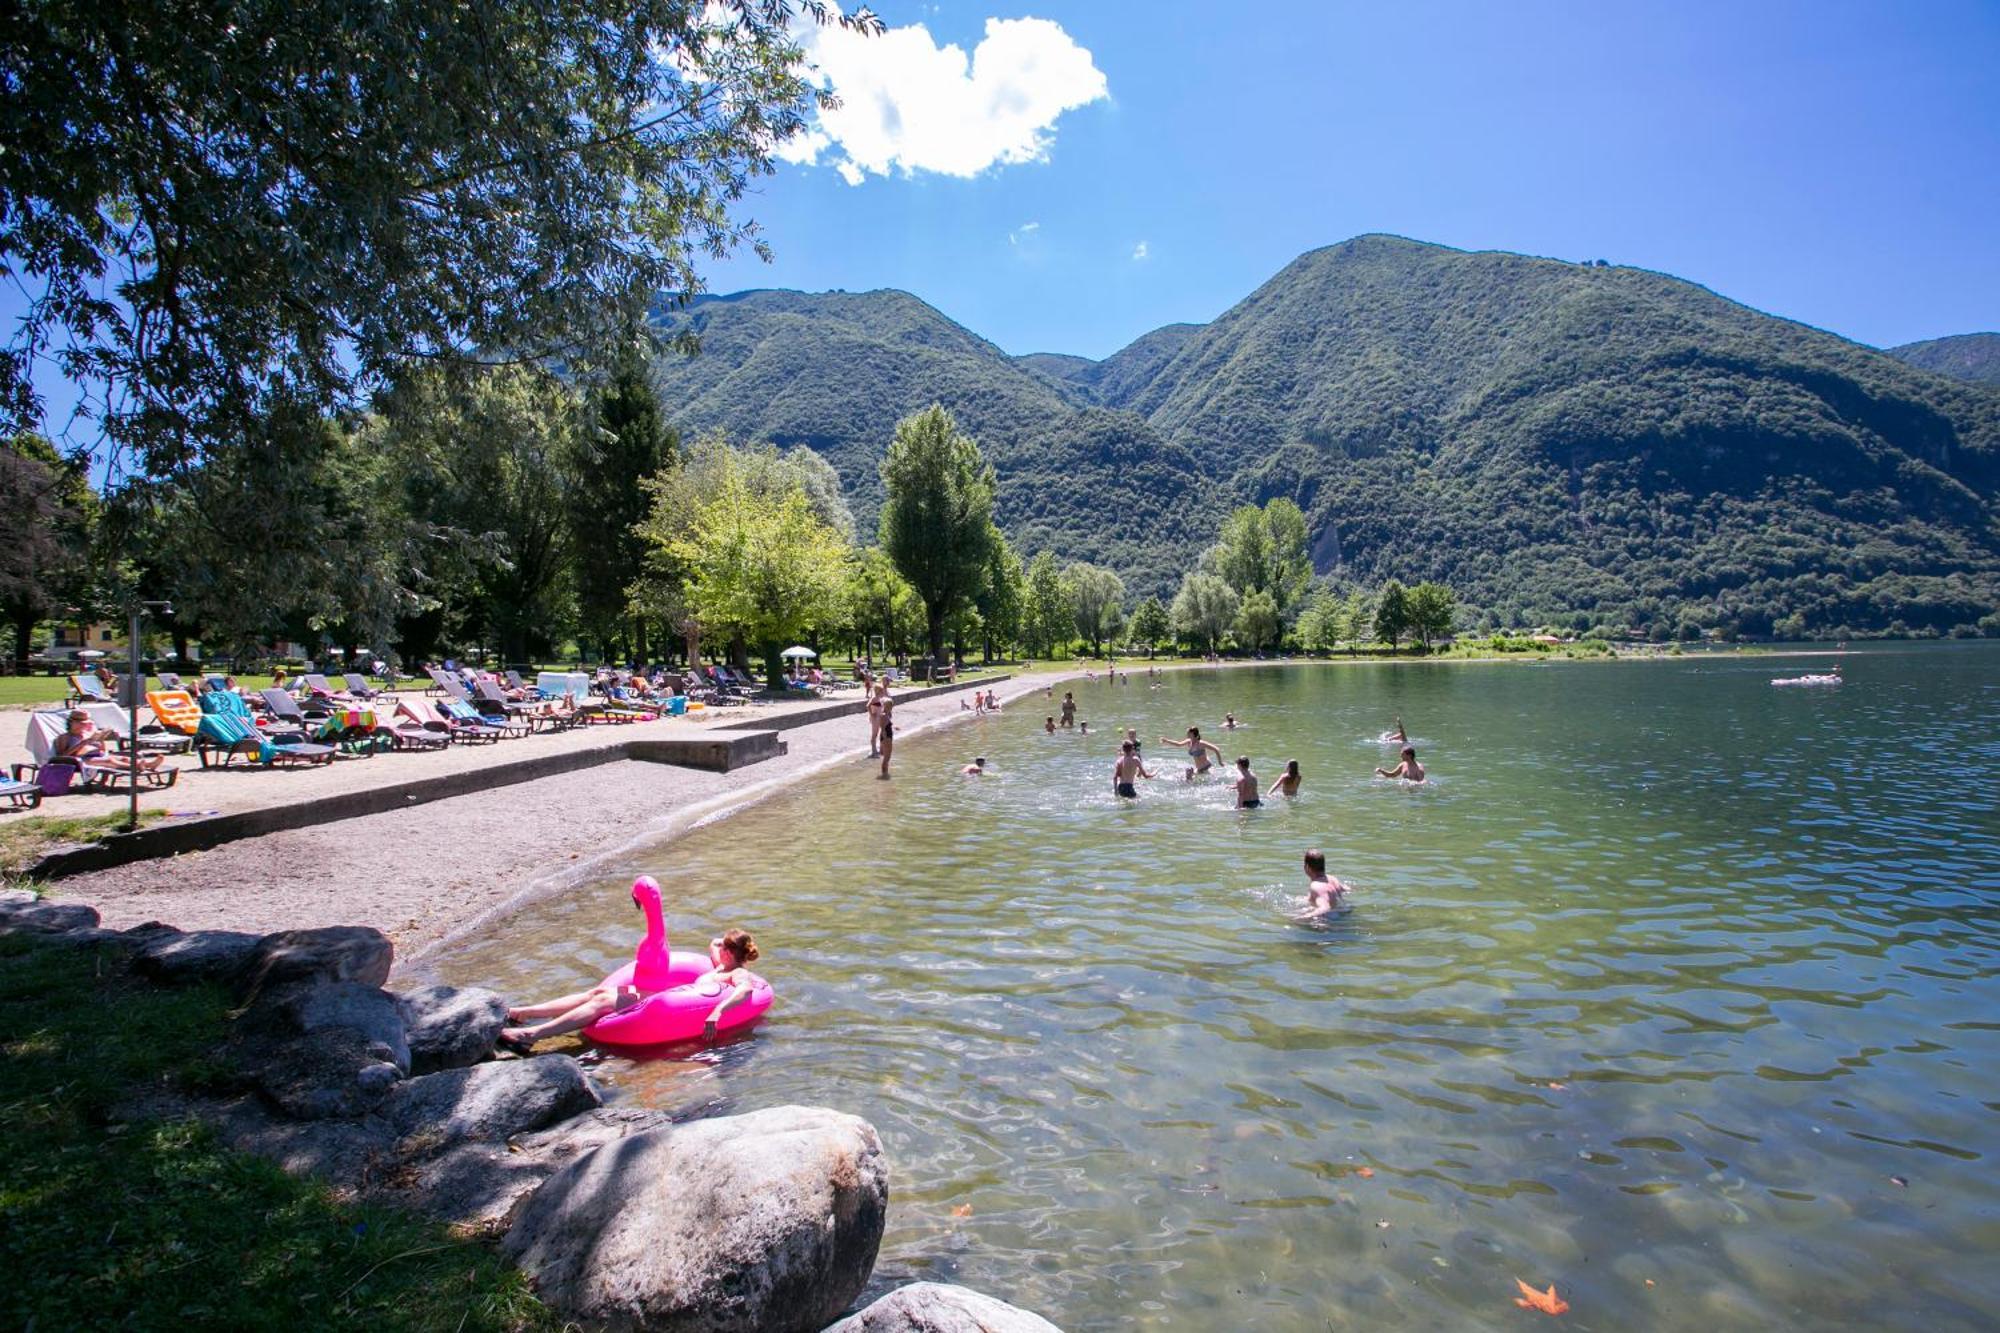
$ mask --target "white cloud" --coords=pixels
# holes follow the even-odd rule
[[[1135,247],[1131,255],[1132,261],[1143,261],[1149,258],[1149,250],[1148,241],[1140,240]]]
[[[1018,246],[1024,238],[1031,236],[1040,229],[1040,221],[1030,221],[1009,232],[1008,239],[1010,246]]]
[[[1052,20],[988,18],[982,40],[968,53],[955,43],[940,47],[923,24],[892,28],[872,38],[807,20],[798,34],[808,60],[843,104],[818,116],[818,124],[777,150],[783,160],[806,164],[827,161],[852,185],[868,176],[925,171],[966,178],[995,166],[1047,160],[1056,121],[1064,112],[1108,97],[1108,84],[1089,53]]]

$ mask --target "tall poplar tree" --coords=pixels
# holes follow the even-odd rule
[[[930,656],[934,662],[943,660],[946,619],[963,603],[975,597],[985,580],[991,543],[994,475],[974,440],[958,431],[950,412],[935,404],[900,421],[880,470],[886,494],[879,530],[879,543],[924,603]]]

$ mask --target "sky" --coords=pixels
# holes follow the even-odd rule
[[[1878,346],[2000,326],[2000,2],[1796,3],[1337,2],[1218,5],[1209,0],[879,0],[888,33],[870,40],[819,30],[808,52],[842,102],[744,204],[776,254],[768,266],[745,254],[710,267],[708,288],[907,289],[1009,352],[1054,351],[1101,357],[1166,322],[1212,320],[1302,252],[1365,232],[1387,232],[1448,245],[1642,266],[1694,280],[1732,299]]]

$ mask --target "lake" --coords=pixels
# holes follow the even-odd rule
[[[441,962],[444,977],[529,997],[587,985],[628,957],[641,925],[626,893],[632,872],[659,876],[677,944],[697,948],[726,924],[754,931],[779,1003],[753,1035],[692,1058],[601,1067],[624,1098],[693,1112],[816,1102],[865,1116],[880,1129],[892,1166],[891,1210],[874,1289],[917,1278],[960,1282],[1033,1309],[1069,1330],[1523,1327],[1514,1279],[1559,1287],[1569,1328],[1743,1329],[1827,1324],[1934,1330],[1999,1326],[2000,1059],[2000,644],[1878,645],[1846,653],[1844,687],[1778,689],[1769,680],[1824,664],[1775,654],[1601,662],[1290,665],[1073,683],[1090,735],[1043,736],[1044,698],[900,743],[892,782],[858,761],[621,865],[616,876],[541,904]],[[1303,794],[1238,813],[1223,781],[1187,783],[1159,738],[1193,725],[1270,780],[1297,758]],[[1350,908],[1320,930],[1293,923],[1308,845],[1354,886]],[[1417,789],[1370,776],[1393,752],[1375,738],[1400,713],[1435,782]],[[1115,729],[1131,725],[1158,775],[1132,803],[1109,795]],[[993,769],[981,780],[955,776],[975,753]]]

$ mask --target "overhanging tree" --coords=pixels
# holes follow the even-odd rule
[[[945,624],[952,612],[975,596],[984,581],[991,542],[994,475],[974,440],[958,431],[949,411],[934,405],[901,420],[880,469],[886,495],[879,530],[880,544],[924,603],[930,656],[934,662],[943,658]]]
[[[233,431],[275,390],[322,409],[349,404],[414,358],[430,363],[556,355],[573,363],[629,327],[663,291],[685,297],[702,289],[697,261],[755,240],[754,225],[730,212],[820,100],[791,28],[798,13],[875,32],[881,25],[865,8],[844,19],[820,0],[524,0],[510,4],[299,5],[282,0],[242,0],[222,12],[91,0],[34,0],[11,7],[0,43],[0,101],[8,131],[0,165],[0,264],[26,291],[25,309],[0,353],[0,424],[21,429],[40,417],[37,372],[52,367],[78,386],[105,439],[157,474],[181,468]]]

